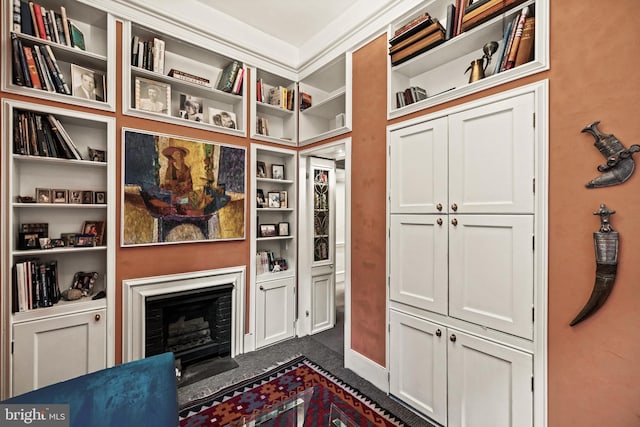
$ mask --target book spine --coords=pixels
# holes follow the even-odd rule
[[[54,85],[46,63],[42,55],[39,45],[35,45],[34,48],[35,56],[35,60],[39,70],[40,70],[41,82],[46,90],[51,92],[55,92],[56,90]]]
[[[523,31],[525,21],[528,15],[529,11],[529,7],[524,7],[519,17],[518,23],[515,30],[513,42],[509,54],[505,67],[506,70],[513,68],[519,47]]]
[[[50,47],[48,45],[39,50],[40,52],[52,81],[56,92],[65,94],[65,92],[55,67],[52,60],[49,56],[46,47]]]
[[[29,3],[25,1],[20,1],[21,25],[21,33],[33,36],[34,35],[33,22],[31,14],[31,9]]]
[[[399,36],[412,28],[429,19],[430,19],[430,17],[428,13],[424,13],[405,24],[394,32],[394,38],[398,36]]]
[[[44,28],[46,39],[46,40],[51,41],[52,41],[51,31],[48,20],[48,10],[42,6],[40,6],[40,13]]]
[[[71,91],[58,64],[55,56],[51,47],[47,45],[45,48],[51,60],[56,74],[57,74],[63,89],[64,93],[71,96]]]
[[[533,52],[533,48],[535,36],[535,17],[527,17],[524,26],[522,36],[519,47],[514,66],[518,66],[530,61]]]
[[[34,59],[33,52],[31,48],[27,46],[23,46],[23,50],[26,63],[28,71],[31,81],[32,85],[31,87],[38,89],[42,89],[42,87],[36,64]]]
[[[21,63],[18,39],[16,33],[11,33],[12,49],[12,63],[13,83],[23,87],[25,84],[23,71]]]
[[[68,46],[72,46],[71,41],[66,10],[67,9],[63,6],[60,7],[62,25],[63,31],[64,32],[65,44]]]
[[[444,31],[444,29],[437,19],[433,19],[433,24],[400,42],[390,47],[389,52],[392,53],[400,50],[420,40],[437,31]]]
[[[139,47],[139,38],[136,34],[136,36],[134,36],[132,40],[131,51],[131,65],[136,66],[137,66]]]
[[[233,61],[222,71],[221,77],[217,86],[217,89],[227,92],[231,91],[237,74],[241,64],[237,61]]]
[[[504,71],[506,66],[509,55],[515,34],[517,23],[519,17],[516,17],[512,22],[510,34],[506,44],[505,45],[505,49],[501,64],[500,65],[500,72]]]
[[[55,43],[60,43],[59,34],[57,24],[56,15],[53,9],[49,9],[51,10],[48,10],[48,16],[51,28],[51,33],[52,41],[57,42]]]
[[[21,22],[22,15],[21,14],[21,0],[13,0],[13,32],[19,33],[21,30],[22,25]]]
[[[55,13],[56,25],[58,33],[58,39],[59,43],[63,45],[67,45],[64,29],[62,17],[61,13]]]
[[[452,3],[447,6],[447,18],[446,25],[445,40],[449,40],[453,37],[454,23],[456,8],[455,4]]]
[[[242,89],[242,85],[244,74],[244,68],[240,68],[237,74],[236,80],[235,80],[232,92],[234,94],[238,94],[240,93]]]
[[[34,17],[35,15],[36,24],[38,32],[38,37],[46,41],[47,37],[43,19],[41,7],[38,3],[33,3]]]
[[[36,37],[40,38],[39,27],[38,29],[38,24],[35,12],[35,8],[34,3],[30,1],[28,4],[29,6],[30,15],[32,24],[33,31],[33,35]]]

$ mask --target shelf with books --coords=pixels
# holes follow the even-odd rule
[[[115,18],[108,13],[84,4],[74,2],[72,6],[66,1],[46,0],[31,3],[21,0],[3,2],[5,22],[4,28],[11,33],[4,40],[2,60],[4,75],[2,86],[4,91],[40,98],[105,110],[114,111],[115,91]],[[63,29],[63,21],[67,22],[67,37]],[[13,4],[21,12],[12,13]],[[46,28],[45,35],[39,35]],[[41,26],[33,23],[42,22]],[[35,22],[33,16],[38,16]]]
[[[436,46],[417,55],[406,61],[394,66],[389,61],[388,88],[388,118],[394,118],[436,105],[507,82],[548,69],[548,0],[509,0],[506,7],[497,14],[493,14],[457,35]],[[535,16],[535,25],[530,28],[533,39],[529,41],[531,56],[522,61],[521,65],[495,73],[495,68],[505,44],[505,33],[526,6],[530,16]],[[447,22],[447,9],[451,1],[437,0],[427,6],[415,9],[389,26],[389,38],[394,37],[395,29],[425,12],[445,26]],[[482,61],[485,77],[470,83],[468,68],[473,60],[481,60],[484,54],[483,47],[493,40],[499,45],[488,66],[486,60]],[[398,94],[412,87],[416,87],[426,91],[426,98],[416,102],[403,104],[398,101]],[[482,2],[486,7],[497,0]]]
[[[93,331],[101,336],[102,349],[82,347],[86,344],[67,340],[59,343],[66,348],[91,353],[107,363],[113,363],[114,342],[108,339],[108,331],[114,323],[115,277],[112,273],[115,265],[115,119],[108,116],[13,100],[2,100],[2,146],[4,195],[6,203],[2,206],[2,221],[6,226],[1,262],[2,281],[8,285],[2,288],[3,330],[10,331],[10,340],[28,342],[31,338],[22,333],[25,329],[15,328],[16,324],[32,325],[45,319],[50,326],[43,333],[53,333],[68,316],[79,312],[94,313],[103,321],[94,320]],[[3,382],[3,388],[8,394],[44,385],[39,383]],[[9,366],[12,358],[35,357],[22,351],[12,354],[2,353],[3,366]],[[80,273],[97,274],[97,278],[82,284],[77,281]],[[26,146],[28,140],[30,149],[38,149],[38,154],[19,154]],[[63,134],[71,141],[64,152],[64,139],[53,136]],[[91,300],[101,290],[105,296],[98,300]],[[73,288],[74,292],[66,294],[67,302],[61,294]],[[14,372],[13,378],[26,378]],[[56,360],[55,365],[63,364],[63,360]],[[55,155],[64,157],[45,157]]]
[[[123,63],[123,87],[129,89],[124,91],[123,108],[124,114],[241,136],[246,135],[246,86],[244,82],[246,75],[246,67],[240,61],[204,48],[199,45],[168,33],[155,31],[137,23],[125,22],[123,34],[123,56],[130,59]]]
[[[346,53],[308,73],[302,73],[299,84],[300,97],[298,105],[300,109],[299,120],[299,145],[305,145],[349,131],[351,126],[351,89],[351,55]]]
[[[297,145],[297,98],[296,83],[294,79],[280,76],[270,72],[252,67],[251,71],[252,81],[250,98],[251,112],[251,135],[252,139],[293,146]]]

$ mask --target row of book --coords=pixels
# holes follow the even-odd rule
[[[265,86],[262,79],[258,79],[256,83],[256,93],[258,102],[264,103],[288,110],[293,111],[295,103],[295,89],[291,89],[281,86],[272,86],[274,87]]]
[[[13,33],[11,34],[12,44],[12,59],[13,81],[16,85],[23,86],[69,95],[71,95],[71,91],[61,70],[52,49],[49,45],[41,45],[35,44],[32,46],[23,45],[22,40]]]
[[[142,40],[137,35],[132,38],[131,55],[131,65],[154,72],[164,74],[165,60],[165,42],[161,39],[155,37],[151,40],[146,41]]]
[[[487,70],[491,73],[498,73],[518,66],[528,62],[532,59],[534,52],[535,24],[535,16],[530,16],[530,8],[527,6],[511,20],[507,23],[499,49],[494,56],[495,62],[492,70]]]
[[[12,310],[14,313],[27,311],[38,308],[51,307],[59,301],[61,295],[58,282],[58,274],[57,261],[41,262],[38,258],[15,263],[12,270],[12,279],[13,291]]]
[[[407,105],[423,100],[427,98],[427,93],[425,89],[417,86],[413,86],[405,89],[406,90],[396,92],[396,107],[401,108]]]
[[[31,1],[17,0],[13,0],[13,31],[15,32],[33,36],[45,40],[85,50],[85,45],[84,34],[76,24],[67,17],[65,6],[61,6],[59,12],[52,9],[48,9],[41,5]]]
[[[389,53],[391,60],[391,64],[394,66],[402,63],[440,44],[445,41],[445,30],[438,20],[430,17],[428,13],[424,13],[399,29],[401,32],[397,31],[393,38],[389,40]]]
[[[258,134],[266,136],[269,136],[269,134],[268,119],[264,117],[259,117],[257,118],[256,129]]]
[[[83,158],[78,148],[73,142],[71,138],[58,119],[53,114],[42,114],[29,111],[16,110],[13,111],[14,117],[14,153],[17,154],[68,159],[82,160]]]

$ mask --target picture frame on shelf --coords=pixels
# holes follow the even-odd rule
[[[93,294],[94,285],[98,278],[99,274],[96,272],[76,272],[74,275],[73,281],[70,289],[77,289],[81,291],[84,296],[88,296]]]
[[[169,84],[140,77],[135,77],[135,108],[139,110],[152,112],[161,114],[170,115],[171,95],[171,87]]]
[[[256,200],[257,206],[258,208],[262,208],[266,207],[266,202],[264,193],[262,189],[257,189],[256,192]]]
[[[82,235],[91,235],[95,236],[95,246],[102,246],[105,228],[105,221],[84,221],[81,232]]]
[[[72,95],[75,97],[103,102],[105,101],[105,90],[106,86],[104,74],[98,71],[83,67],[72,63],[70,65],[71,69],[72,87]]]
[[[97,191],[95,192],[94,193],[94,200],[95,204],[106,204],[106,192],[102,191]]]
[[[280,208],[288,208],[288,195],[287,191],[283,191],[285,190],[281,191],[280,192]]]
[[[53,189],[51,190],[52,198],[52,203],[63,204],[69,203],[68,202],[68,190],[64,189]]]
[[[74,204],[82,204],[83,202],[83,191],[79,190],[69,190],[69,203]]]
[[[36,188],[35,192],[35,196],[37,201],[37,203],[51,203],[51,189],[47,188]]]
[[[90,147],[88,147],[89,160],[96,162],[106,162],[106,151],[104,150],[95,149]]]
[[[277,232],[276,225],[274,224],[261,224],[260,227],[260,236],[263,237],[275,237],[277,236]]]
[[[74,240],[74,247],[91,247],[96,246],[95,243],[95,235],[91,234],[76,234]]]
[[[235,113],[209,107],[208,110],[208,117],[209,123],[216,126],[228,128],[233,129],[237,129],[236,121],[236,117]]]
[[[94,192],[89,190],[83,190],[82,193],[82,204],[93,204],[94,198]]]
[[[52,241],[50,238],[46,237],[42,237],[38,239],[39,241],[40,250],[41,249],[49,249],[53,248]]]
[[[257,161],[257,165],[256,174],[258,178],[266,178],[267,176],[267,170],[265,162],[261,161]]]
[[[203,102],[202,98],[197,97],[185,94],[180,94],[180,103],[179,116],[184,119],[192,121],[201,122],[203,121]]]
[[[52,248],[64,247],[65,245],[65,243],[63,239],[59,238],[60,239],[50,239],[50,243]]]
[[[75,237],[77,233],[61,233],[60,235],[60,239],[64,242],[64,246],[69,247],[74,247],[75,245]]]
[[[278,235],[281,236],[289,236],[289,222],[282,222],[278,223]]]
[[[18,232],[18,250],[35,250],[40,248],[39,239],[43,237],[42,233],[36,232]]]
[[[280,164],[273,164],[271,165],[272,173],[272,178],[274,179],[283,180],[285,179],[284,170],[284,165]]]
[[[268,192],[268,207],[271,208],[280,208],[280,192]]]

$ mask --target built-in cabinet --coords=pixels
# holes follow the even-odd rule
[[[389,357],[391,393],[439,423],[450,426],[490,425],[499,426],[525,426],[533,424],[534,316],[536,285],[535,275],[536,165],[537,139],[535,129],[536,91],[521,91],[516,95],[505,94],[428,120],[396,125],[388,134],[389,156]]]
[[[115,120],[110,117],[17,101],[3,100],[2,220],[4,241],[2,247],[3,352],[2,357],[4,371],[12,374],[2,385],[6,395],[18,394],[113,364],[114,341],[115,253]],[[25,141],[23,125],[40,122],[34,118],[56,117],[56,132],[66,131],[83,159],[70,159],[43,153],[49,133],[30,133],[31,138]],[[79,299],[59,300],[50,291],[57,289],[63,292],[73,287],[80,288],[83,294]],[[27,262],[39,265],[38,280],[32,274],[29,281],[28,271],[20,277],[19,265]],[[96,273],[90,285],[84,286],[78,279],[80,273]],[[39,148],[39,154],[21,152],[21,145],[30,142],[33,148]],[[25,300],[19,300],[18,283],[23,284]],[[90,224],[96,224],[97,237],[91,237]]]

